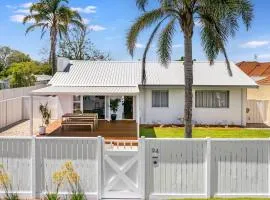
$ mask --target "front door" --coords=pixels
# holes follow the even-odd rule
[[[100,119],[104,119],[105,117],[105,96],[83,96],[83,113],[98,113],[99,120]]]
[[[131,96],[126,96],[125,95],[124,100],[123,107],[124,105],[123,118],[126,119],[133,119],[133,97]]]

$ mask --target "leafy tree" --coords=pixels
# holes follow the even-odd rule
[[[4,64],[0,62],[0,74],[5,68]]]
[[[25,32],[28,33],[36,28],[41,28],[42,33],[40,34],[42,38],[48,29],[49,30],[50,36],[50,56],[49,60],[52,67],[52,73],[54,74],[57,69],[57,65],[56,50],[58,35],[61,39],[63,35],[67,34],[68,26],[71,25],[79,27],[83,27],[82,19],[78,12],[74,11],[64,4],[70,2],[67,0],[39,0],[39,2],[33,4],[30,8],[30,14],[24,18],[24,24],[29,21],[34,20],[34,24],[30,25]]]
[[[8,58],[9,56],[12,52],[11,48],[10,48],[6,46],[2,46],[4,47],[0,47],[0,62],[3,67],[3,68],[7,67],[8,63]]]
[[[145,12],[134,22],[127,35],[127,45],[129,53],[133,56],[136,42],[139,34],[145,29],[155,24],[155,26],[146,45],[142,62],[143,67],[142,80],[142,84],[145,84],[146,79],[145,70],[145,63],[148,51],[151,44],[161,28],[162,28],[158,40],[158,48],[157,52],[161,63],[167,66],[171,58],[172,46],[172,39],[176,31],[182,31],[184,38],[184,64],[185,86],[185,107],[184,111],[185,131],[185,137],[192,137],[192,98],[193,70],[192,42],[195,19],[200,21],[200,31],[201,41],[205,52],[211,64],[217,56],[220,53],[224,54],[228,70],[229,75],[233,76],[228,58],[225,47],[230,36],[234,36],[239,27],[239,18],[242,18],[244,25],[249,29],[253,16],[253,8],[249,0],[158,0],[157,2],[158,8],[148,11],[144,10],[150,1],[148,0],[136,0],[137,7]],[[163,27],[163,23],[167,24]]]
[[[9,66],[14,63],[24,62],[28,62],[32,60],[31,59],[30,56],[23,53],[19,51],[15,50],[14,49],[8,58],[8,66]]]
[[[5,46],[1,47],[0,48],[0,71],[3,70],[12,64],[18,62],[26,62],[31,61],[31,58],[27,55],[24,53],[17,50],[14,50],[9,47]]]
[[[34,63],[30,62],[23,62],[19,63],[15,63],[10,66],[6,73],[10,78],[10,84],[12,88],[22,87],[26,87],[31,86],[35,84],[36,79],[34,75],[34,72],[37,71],[36,66]]]
[[[37,75],[44,74],[50,75],[51,69],[50,65],[49,64],[45,64],[37,62],[32,61],[30,62],[26,62],[14,63],[5,71],[5,75],[8,76],[12,75],[15,71],[19,71],[22,70],[27,71],[31,71],[31,74]]]
[[[69,30],[68,35],[62,39],[59,43],[59,53],[58,51],[59,56],[68,58],[72,60],[110,60],[110,58],[109,54],[106,54],[96,49],[94,45],[88,37],[88,35],[87,26],[86,26],[82,28],[83,29],[74,27]]]

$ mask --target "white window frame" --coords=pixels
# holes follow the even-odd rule
[[[194,100],[195,100],[194,104],[195,108],[211,109],[229,109],[230,107],[230,91],[228,90],[195,90],[195,96]],[[227,96],[228,106],[220,107],[216,107],[198,106],[196,105],[197,97],[197,92],[211,92],[215,93],[222,92],[226,92],[227,94]]]
[[[83,112],[83,107],[82,109],[83,103],[82,98],[84,97],[81,95],[72,95],[72,110],[73,114],[75,110],[74,107],[74,103],[80,103],[80,111]],[[80,98],[80,100],[78,101],[74,101],[74,96],[79,96]]]
[[[151,93],[151,104],[152,108],[169,108],[169,90],[163,90],[155,89],[157,90],[152,90]],[[154,106],[153,103],[153,92],[161,92],[159,93],[164,92],[168,93],[167,94],[167,99],[168,103],[167,106],[162,106],[161,100],[161,96],[160,94],[160,99],[159,106]]]

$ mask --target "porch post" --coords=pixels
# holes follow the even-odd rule
[[[140,135],[140,108],[139,110],[140,106],[139,94],[137,94],[136,97],[136,116],[137,130],[137,136],[139,139]]]
[[[30,97],[29,106],[30,110],[29,108],[30,112],[29,110],[30,114],[29,112],[30,118],[30,128],[29,126],[30,130],[30,135],[33,136],[34,136],[33,125],[33,96],[31,93]]]
[[[108,110],[109,108],[108,113],[109,117],[108,115],[108,120],[109,122],[111,118],[111,114],[110,101],[110,96],[108,96]]]
[[[104,96],[105,100],[105,108],[104,109],[105,115],[104,116],[106,117],[104,117],[106,121],[108,119],[107,112],[107,96]]]

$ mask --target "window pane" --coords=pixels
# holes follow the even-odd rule
[[[160,91],[152,91],[152,107],[160,107]]]
[[[80,112],[81,110],[81,104],[79,103],[75,103],[74,101],[73,106],[73,112],[76,113]]]
[[[80,101],[80,96],[73,96],[73,101]]]
[[[168,107],[168,91],[162,91],[161,94],[161,107]]]
[[[229,106],[229,91],[196,91],[195,94],[195,107],[212,108],[228,108]]]
[[[84,96],[83,99],[83,113],[98,113],[98,115],[99,119],[104,119],[105,117],[105,96]]]

